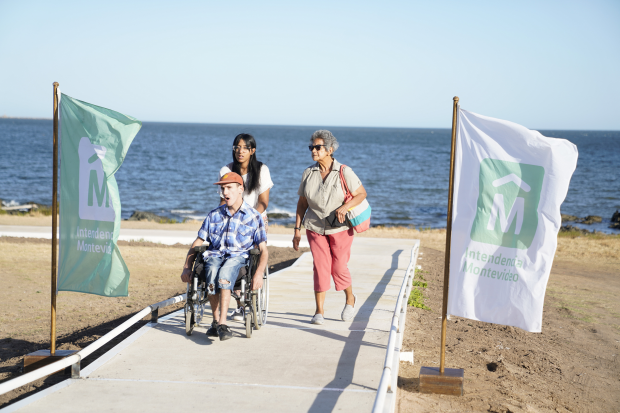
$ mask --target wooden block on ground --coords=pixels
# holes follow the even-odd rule
[[[453,395],[462,396],[463,392],[464,373],[464,369],[454,369],[444,368],[444,374],[440,374],[439,367],[421,367],[419,378],[419,388],[421,393],[440,394]]]
[[[74,350],[56,350],[54,356],[51,356],[49,350],[39,350],[32,353],[25,355],[23,361],[23,373],[27,373],[29,372],[45,366],[54,362],[72,355],[78,351]],[[70,374],[70,367],[65,368],[58,371],[64,370],[66,374]]]

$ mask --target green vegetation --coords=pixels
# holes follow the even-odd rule
[[[571,231],[562,231],[558,233],[558,238],[569,238],[573,239],[575,238],[582,237],[588,239],[620,239],[620,234],[608,234],[600,232],[584,232],[577,230]]]
[[[175,219],[167,218],[161,218],[158,222],[158,223],[163,224],[175,224],[179,222]]]
[[[424,278],[424,274],[429,272],[415,268],[415,271],[412,283],[413,287],[410,294],[407,305],[427,310],[432,310],[424,304],[425,298],[423,294],[423,289],[427,287],[428,284]]]
[[[188,220],[185,218],[181,221],[179,221],[175,219],[163,217],[158,221],[158,223],[163,224],[171,224],[184,223]]]
[[[411,291],[411,293],[408,301],[408,305],[411,306],[427,310],[430,310],[430,308],[424,304],[424,299],[425,299],[421,290],[420,290],[416,287],[414,287]]]

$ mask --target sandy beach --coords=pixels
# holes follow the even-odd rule
[[[527,333],[516,328],[484,323],[453,317],[448,328],[447,367],[465,368],[465,393],[463,397],[424,395],[418,392],[418,374],[421,365],[434,366],[438,361],[445,230],[420,231],[408,228],[378,227],[356,236],[388,238],[414,238],[421,239],[420,274],[429,285],[422,289],[423,303],[428,309],[409,307],[404,350],[415,352],[415,364],[400,363],[398,408],[400,412],[463,411],[518,412],[523,411],[617,411],[620,406],[620,304],[617,299],[620,292],[620,236],[591,236],[561,235],[546,296],[542,334]],[[58,299],[58,326],[59,348],[74,349],[82,348],[145,306],[183,292],[185,287],[178,279],[179,269],[187,249],[186,245],[167,246],[149,243],[122,242],[118,245],[132,273],[129,298],[106,298],[83,294],[61,293]],[[1,237],[0,245],[0,382],[20,374],[21,355],[49,345],[49,271],[50,241]],[[195,221],[178,224],[160,224],[152,222],[123,221],[122,228],[197,230],[200,223]],[[291,264],[301,254],[289,248],[270,248],[270,267],[272,271]],[[51,376],[30,386],[0,397],[0,406],[62,380],[62,376]],[[0,215],[0,225],[51,225],[51,217]],[[270,225],[270,233],[291,234],[291,228]]]

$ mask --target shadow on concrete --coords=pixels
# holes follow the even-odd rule
[[[345,338],[345,345],[342,351],[340,358],[333,380],[328,383],[324,388],[331,389],[343,389],[353,384],[353,377],[355,362],[359,354],[360,349],[363,344],[362,340],[357,340],[354,338],[365,332],[351,331],[348,336],[337,336],[325,330],[321,330],[307,329],[309,330],[302,330],[312,334],[317,334],[336,339],[341,340]],[[365,302],[361,304],[353,320],[354,324],[358,322],[365,328],[369,322],[360,314],[368,314],[372,312],[378,301],[378,299],[385,291],[388,284],[398,269],[398,259],[404,250],[398,250],[392,254],[392,261],[391,268],[387,270]],[[308,412],[313,413],[332,412],[342,392],[335,392],[332,390],[322,390],[316,397]],[[378,382],[382,371],[377,371],[377,384]],[[353,340],[346,340],[346,338],[350,338]]]
[[[342,352],[333,380],[324,387],[329,388],[338,388],[342,389],[349,385],[353,384],[353,368],[361,347],[362,343],[356,340],[345,341],[345,346]],[[384,292],[389,282],[398,269],[398,259],[404,250],[398,250],[392,254],[392,262],[391,267],[383,276],[376,285],[372,293],[364,303],[362,303],[353,321],[365,321],[367,326],[368,320],[357,320],[361,310],[372,312],[378,301],[377,295],[380,297]],[[326,390],[322,390],[316,397],[308,412],[312,413],[327,412],[332,412],[342,392],[335,392]],[[353,338],[356,332],[351,332],[348,337]],[[381,373],[379,370],[377,380],[377,384]]]

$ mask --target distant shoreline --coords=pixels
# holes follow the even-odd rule
[[[52,118],[46,118],[28,117],[16,117],[4,115],[2,115],[1,117],[0,115],[0,119],[9,119],[28,120],[52,120]]]

